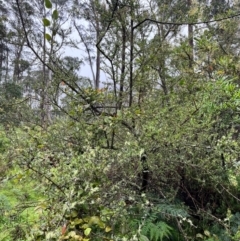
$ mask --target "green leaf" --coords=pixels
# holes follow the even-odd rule
[[[90,216],[89,223],[90,225],[95,224],[97,224],[98,225],[101,221],[99,217],[97,216],[92,216],[91,218]]]
[[[82,223],[84,221],[82,219],[76,218],[71,222],[75,225],[77,225]]]
[[[91,228],[88,228],[84,230],[84,234],[87,236],[90,234],[91,230]]]
[[[196,238],[199,238],[204,239],[203,235],[199,233],[196,235]]]
[[[46,235],[46,237],[48,240],[54,238],[56,234],[55,233],[51,231],[52,232],[48,232]]]
[[[52,4],[50,0],[45,0],[45,7],[49,9],[52,8]]]
[[[52,14],[52,18],[55,20],[59,19],[58,18],[58,11],[55,9]]]
[[[140,235],[140,239],[138,240],[143,241],[149,241],[149,240],[146,236],[142,235]]]
[[[51,37],[47,32],[45,35],[45,38],[49,41],[51,41],[52,38]]]
[[[208,230],[204,230],[204,234],[208,237],[212,236],[211,235],[209,231]]]
[[[105,229],[105,232],[110,232],[112,230],[111,227],[107,226]]]
[[[47,19],[45,18],[41,21],[43,21],[43,24],[45,27],[50,26],[51,22]]]

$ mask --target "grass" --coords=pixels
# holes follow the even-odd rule
[[[35,209],[39,202],[42,198],[41,191],[40,193],[35,183],[29,181],[27,176],[23,176],[21,170],[16,168],[7,172],[7,176],[13,176],[13,178],[6,180],[0,184],[0,241],[26,240],[25,237],[30,231],[32,226],[38,221],[39,217],[39,213]]]

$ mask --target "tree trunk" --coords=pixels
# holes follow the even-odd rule
[[[96,72],[95,87],[97,89],[99,89],[100,81],[100,52],[98,48],[95,49],[97,49],[96,58]],[[96,41],[97,43],[100,36],[100,27],[99,20],[97,17],[96,22],[96,29],[97,27],[96,32],[97,36],[95,37],[97,38]]]
[[[126,28],[125,23],[122,23],[122,45],[121,62],[121,71],[120,84],[119,101],[119,109],[121,109],[123,101],[123,93],[124,85],[125,73],[125,69],[126,53]]]
[[[44,63],[46,63],[46,40],[45,35],[46,31],[46,27],[44,25],[43,34],[43,70],[43,74],[42,78],[43,78],[41,89],[41,100],[40,104],[41,118],[41,126],[44,128],[46,128],[48,124],[48,115],[49,117],[48,110],[49,112],[48,104],[48,100],[46,91],[48,86],[48,77],[46,67]],[[46,14],[45,11],[45,7],[44,9],[44,18]]]
[[[193,26],[192,24],[188,24],[188,37],[190,50],[189,57],[189,66],[191,69],[193,65],[194,55],[194,50],[193,46],[194,48],[193,33]],[[188,4],[189,8],[190,9],[192,5],[192,0],[188,0]]]

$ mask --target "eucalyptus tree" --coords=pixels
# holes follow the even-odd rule
[[[92,76],[92,79],[95,89],[100,89],[100,82],[101,76],[100,78],[101,68],[101,54],[98,48],[95,47],[100,38],[103,32],[106,27],[106,22],[110,17],[106,4],[102,1],[96,0],[92,0],[90,1],[73,1],[73,8],[72,13],[74,26],[78,34],[79,38],[79,42],[83,46],[85,51],[87,55],[85,59],[90,67]]]
[[[20,121],[21,117],[19,113],[15,107],[16,100],[19,100],[22,96],[23,93],[22,90],[24,76],[29,69],[30,65],[31,57],[26,51],[25,45],[26,43],[26,39],[24,36],[20,22],[20,19],[15,2],[11,1],[1,1],[0,5],[1,7],[1,17],[0,21],[1,27],[1,35],[0,39],[1,43],[0,59],[1,71],[1,109],[4,111],[1,114],[1,119],[3,123],[10,123],[12,122],[17,123]],[[27,3],[23,3],[23,9],[26,10],[26,15],[29,16],[29,20],[27,24],[30,24],[32,11],[31,6]]]
[[[6,4],[2,1],[0,3],[0,11],[1,15],[0,20],[0,58],[0,80],[1,82],[5,79],[7,75],[8,57],[9,50],[7,44],[7,16],[8,12]],[[5,71],[5,76],[4,74]]]
[[[42,70],[37,92],[35,94],[40,97],[39,102],[41,125],[46,127],[51,120],[51,100],[48,92],[53,84],[52,71],[54,68],[58,69],[60,68],[58,59],[61,58],[62,53],[61,50],[63,46],[65,46],[68,40],[67,35],[71,33],[71,29],[66,27],[69,16],[62,14],[59,17],[59,13],[66,12],[66,8],[67,2],[55,1],[52,2],[48,1],[33,1],[31,5],[31,16],[29,16],[29,9],[25,9],[23,2],[16,0],[16,5],[24,34],[24,38],[27,46],[36,60],[37,60],[32,71]],[[30,17],[34,17],[34,20],[29,24]],[[34,88],[32,92],[35,92]]]

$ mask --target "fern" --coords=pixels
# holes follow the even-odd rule
[[[179,218],[177,217],[185,218],[189,217],[189,215],[186,209],[182,206],[174,204],[167,204],[163,203],[165,204],[160,204],[156,207],[155,212],[160,213],[158,214],[162,217],[160,218]]]
[[[185,218],[189,217],[189,215],[186,209],[182,206],[178,204],[161,203],[156,206],[150,208],[148,214],[145,216],[144,221],[141,232],[142,235],[147,237],[151,241],[161,241],[166,239],[168,240],[172,239],[175,235],[177,231],[177,227],[174,228],[176,219],[181,218]],[[173,226],[168,225],[173,223]]]
[[[151,222],[147,221],[149,222],[146,222],[142,229],[142,234],[149,237],[150,239],[148,240],[153,241],[162,241],[164,237],[165,237],[169,239],[171,235],[172,228],[164,222],[160,221],[155,224]]]

